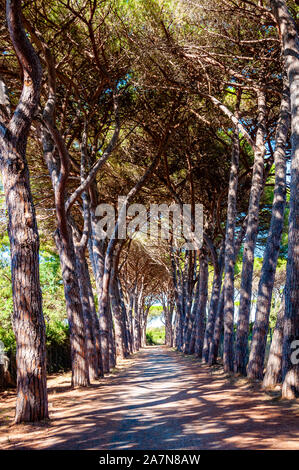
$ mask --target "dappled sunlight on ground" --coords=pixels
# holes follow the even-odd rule
[[[5,449],[199,449],[299,449],[299,404],[280,401],[262,392],[255,386],[243,379],[236,381],[228,379],[221,371],[213,371],[205,365],[162,347],[147,347],[131,359],[123,361],[115,373],[93,384],[90,388],[70,390],[70,373],[49,378],[49,398],[51,422],[42,426],[25,425],[9,427],[7,419],[13,418],[14,393],[10,392],[1,396],[0,413],[0,448]]]

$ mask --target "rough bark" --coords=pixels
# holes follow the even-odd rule
[[[65,238],[61,236],[58,228],[55,233],[55,240],[59,255],[63,281],[66,304],[70,333],[71,356],[72,370],[72,387],[89,386],[89,370],[87,356],[85,336],[85,328],[84,319],[80,295],[80,291],[77,274],[76,258],[71,235],[68,236],[67,243],[65,243]]]
[[[142,326],[142,322],[143,310],[144,308],[142,300],[143,300],[143,295],[144,285],[142,281],[141,286],[141,287],[139,291],[135,297],[134,318],[135,318],[134,324],[135,328],[135,343],[137,351],[141,348]]]
[[[292,342],[299,339],[299,291],[298,287],[299,281],[299,110],[298,106],[299,98],[299,38],[295,23],[286,5],[286,1],[271,0],[271,6],[279,28],[282,42],[282,53],[284,57],[285,67],[289,81],[291,109],[291,141],[292,145],[291,160],[290,205],[289,223],[288,254],[285,294],[285,316],[283,350],[283,361],[282,370],[283,380],[282,397],[292,399],[299,395],[299,369],[298,364],[292,362]]]
[[[89,253],[96,283],[96,290],[99,301],[102,296],[103,285],[104,267],[105,254],[104,247],[104,241],[99,238],[97,231],[97,217],[95,213],[98,202],[98,193],[96,184],[93,184],[90,189],[90,193],[91,203],[90,207],[91,219],[91,231],[89,243]],[[108,373],[110,368],[109,365],[109,327],[108,314],[106,310],[104,317],[101,307],[101,303],[99,302],[98,312],[99,316],[99,327],[100,343],[103,373]]]
[[[275,174],[275,182],[271,221],[265,250],[258,290],[257,307],[247,373],[249,378],[254,379],[262,379],[264,371],[264,363],[266,344],[271,306],[272,293],[275,277],[276,267],[279,253],[281,236],[283,228],[286,197],[286,146],[290,121],[289,88],[286,80],[281,104],[280,117],[277,125],[276,136],[276,145],[274,154]]]
[[[131,353],[136,352],[136,350],[134,338],[134,328],[133,309],[133,304],[134,298],[133,300],[133,295],[130,293],[129,297],[128,314],[129,331],[131,346]]]
[[[264,139],[265,135],[265,126],[266,106],[264,93],[259,89],[257,93],[258,105],[258,123],[252,179],[248,212],[248,224],[245,239],[242,268],[240,298],[240,304],[238,318],[235,351],[235,358],[234,369],[236,373],[246,375],[246,365],[248,345],[249,322],[251,301],[253,268],[254,260],[254,253],[258,229],[259,209],[260,198],[262,193],[264,181],[264,167],[265,145]]]
[[[143,314],[141,320],[141,346],[143,349],[146,345],[146,335],[147,321],[148,315],[150,308],[151,305],[147,305],[143,310]]]
[[[43,420],[48,417],[48,408],[46,376],[45,327],[42,308],[42,300],[39,275],[39,239],[35,213],[29,182],[29,173],[26,158],[27,140],[32,120],[38,104],[41,84],[41,69],[39,60],[25,33],[22,23],[21,0],[9,0],[7,4],[7,22],[10,36],[21,67],[23,72],[23,89],[16,109],[11,118],[7,97],[4,92],[5,101],[1,102],[0,153],[0,163],[8,215],[8,231],[10,242],[13,301],[13,313],[12,322],[16,339],[17,381],[17,393],[15,423]]]
[[[70,331],[71,354],[72,370],[72,386],[75,387],[89,385],[89,378],[84,331],[84,321],[78,280],[76,272],[76,259],[71,231],[68,220],[65,208],[66,191],[65,191],[69,173],[70,161],[68,151],[61,135],[56,127],[54,118],[56,101],[56,80],[55,65],[51,54],[47,46],[40,38],[39,43],[44,53],[48,69],[48,98],[43,111],[43,123],[41,127],[41,138],[44,158],[49,172],[54,192],[57,224],[57,229],[54,236],[60,259],[66,303],[66,307]]]
[[[207,363],[208,361],[210,349],[212,342],[212,337],[214,330],[215,322],[216,318],[219,299],[222,280],[223,268],[223,245],[220,249],[219,259],[216,266],[214,266],[214,275],[212,287],[212,291],[209,309],[207,322],[204,339],[203,353],[203,358]]]
[[[180,290],[180,285],[177,267],[176,263],[174,247],[170,246],[169,249],[170,249],[171,269],[172,278],[176,308],[175,327],[174,326],[175,334],[175,339],[174,343],[176,348],[180,350],[182,342],[182,334],[181,329],[183,313],[183,307],[182,309]]]
[[[213,339],[211,344],[209,356],[209,362],[208,362],[210,366],[214,364],[216,364],[217,360],[220,343],[221,335],[224,328],[223,326],[224,322],[224,287],[222,287],[222,288],[218,305],[217,314],[214,329]]]
[[[125,305],[122,287],[119,276],[118,278],[118,287],[120,302],[121,307],[122,311],[122,316],[125,332],[125,345],[126,351],[128,355],[132,352],[131,346],[130,327],[129,323],[128,318],[127,310]]]
[[[108,311],[109,332],[108,340],[109,338],[109,366],[110,368],[114,368],[116,364],[116,349],[115,336],[115,332],[112,315],[111,306],[109,302]]]
[[[224,290],[222,286],[222,288],[220,299],[218,306],[217,314],[214,331],[212,343],[210,351],[209,360],[209,366],[217,363],[218,352],[223,325],[224,305]],[[242,243],[247,227],[248,217],[246,217],[242,226],[235,241],[234,258],[234,265],[238,256]]]
[[[91,316],[92,332],[93,336],[93,341],[95,344],[97,359],[97,376],[102,378],[103,374],[103,369],[102,358],[101,345],[100,334],[99,319],[97,315],[94,299],[94,296],[90,277],[89,270],[86,258],[84,256],[84,263],[83,267],[84,271],[84,281],[85,279],[84,286],[86,291],[86,295],[88,296],[89,307],[89,311]]]
[[[114,255],[113,265],[111,274],[109,290],[111,307],[114,321],[115,333],[116,357],[121,359],[126,358],[128,354],[126,348],[126,340],[125,325],[120,301],[120,297],[118,288],[117,269],[120,250],[117,250]]]
[[[87,285],[90,281],[88,273],[88,267],[86,261],[84,252],[80,246],[75,243],[75,248],[77,272],[79,285],[80,295],[83,313],[85,330],[85,336],[87,359],[89,371],[89,378],[92,380],[97,379],[99,375],[98,364],[99,366],[96,338],[96,333],[94,321],[92,317],[91,310],[92,308],[90,294],[90,290]]]
[[[185,259],[185,271],[183,279],[183,297],[185,308],[184,320],[183,329],[183,352],[186,353],[188,352],[188,339],[190,336],[189,334],[192,329],[192,299],[194,286],[195,284],[193,279],[194,269],[194,259],[192,251],[187,251]]]
[[[198,281],[197,279],[196,285],[194,299],[191,312],[190,324],[190,328],[188,333],[186,349],[187,354],[194,354],[195,350],[196,332],[196,315],[198,308],[199,304],[200,292],[200,280],[198,275]]]
[[[225,249],[224,262],[225,268],[223,292],[224,298],[224,309],[223,313],[224,323],[224,341],[223,364],[225,372],[233,372],[233,345],[234,323],[234,282],[235,250],[235,232],[236,210],[238,179],[239,157],[240,150],[239,137],[239,130],[237,126],[234,131],[230,175],[228,194],[227,219],[226,226]]]
[[[284,301],[281,307],[278,312],[277,319],[273,335],[269,353],[269,357],[267,363],[265,375],[263,381],[263,388],[273,388],[281,382],[282,378],[282,353],[283,341],[284,319],[285,310]]]
[[[172,322],[173,320],[173,316],[174,304],[172,300],[167,303],[165,313],[165,343],[168,347],[172,347],[173,345],[173,326]]]
[[[199,301],[195,319],[196,328],[195,341],[195,353],[197,357],[201,358],[203,354],[203,347],[205,331],[206,309],[208,294],[208,265],[207,256],[203,255],[200,260],[199,287]]]

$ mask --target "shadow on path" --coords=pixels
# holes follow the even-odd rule
[[[238,388],[220,375],[212,375],[208,367],[199,363],[182,358],[178,354],[163,347],[148,347],[139,353],[133,366],[87,390],[69,391],[59,395],[58,402],[52,414],[53,423],[45,429],[33,430],[30,435],[19,435],[11,440],[4,448],[28,449],[32,448],[45,449],[162,449],[299,449],[299,408],[297,403],[292,405],[271,400],[268,395],[252,390],[248,383]],[[62,386],[68,390],[64,382]]]

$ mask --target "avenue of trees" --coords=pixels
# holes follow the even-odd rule
[[[2,191],[0,271],[1,285],[0,339],[8,341],[8,330],[12,327],[16,351],[17,393],[15,423],[48,419],[47,384],[48,337],[55,319],[68,339],[73,387],[84,387],[106,374],[121,360],[145,346],[148,314],[153,305],[162,305],[166,344],[186,354],[193,354],[211,366],[221,361],[225,372],[263,381],[264,388],[282,386],[282,397],[292,399],[299,395],[299,366],[294,357],[294,345],[299,336],[299,42],[296,22],[299,11],[296,1],[272,0],[38,0],[31,2],[1,0],[0,121],[0,159]],[[188,251],[184,241],[175,238],[148,240],[141,223],[136,237],[121,238],[118,224],[113,237],[103,240],[99,235],[98,204],[110,204],[122,218],[124,206],[133,205],[125,218],[129,229],[134,216],[155,204],[190,204],[193,225],[196,204],[202,204],[204,212],[203,245]]]

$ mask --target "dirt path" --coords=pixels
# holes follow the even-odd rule
[[[261,392],[244,380],[240,380],[237,385],[229,381],[219,372],[212,375],[210,369],[189,358],[182,357],[177,353],[161,347],[154,347],[145,349],[132,359],[125,362],[122,370],[87,389],[70,390],[70,374],[65,374],[49,380],[51,423],[45,426],[8,426],[7,421],[13,414],[14,396],[10,394],[1,397],[0,412],[0,449],[7,449],[150,449],[299,449],[299,404],[283,402]]]

